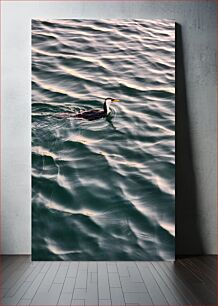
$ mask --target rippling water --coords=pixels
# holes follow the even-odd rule
[[[174,217],[175,211],[174,177],[175,160],[175,23],[165,20],[32,20],[32,255],[34,260],[158,260],[174,258],[175,223]],[[57,113],[76,113],[80,111],[95,108],[101,108],[106,97],[121,99],[120,103],[115,103],[109,117],[93,121],[89,121],[68,117],[58,117]]]

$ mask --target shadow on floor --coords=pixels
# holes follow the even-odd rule
[[[196,178],[194,169],[194,165],[192,145],[193,144],[192,139],[188,106],[190,103],[187,97],[186,83],[184,61],[184,56],[182,34],[182,30],[180,25],[176,23],[176,256],[177,258],[182,255],[197,254],[204,254],[204,246],[201,235],[201,231],[199,217]]]

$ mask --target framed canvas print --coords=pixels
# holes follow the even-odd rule
[[[175,252],[175,22],[168,20],[123,20],[119,19],[101,20],[58,20],[32,20],[32,260],[39,260],[165,260],[173,260]]]

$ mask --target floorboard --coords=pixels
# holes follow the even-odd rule
[[[217,305],[217,256],[200,256],[183,258],[173,262],[42,262],[32,262],[30,256],[1,256],[1,281],[0,281],[2,300],[0,305],[93,305],[124,305],[129,306],[144,305]]]

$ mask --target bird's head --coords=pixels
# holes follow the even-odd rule
[[[120,100],[111,98],[106,98],[104,102],[103,109],[104,107],[104,111],[108,116],[110,112],[111,111],[110,108],[111,103],[120,102]]]

